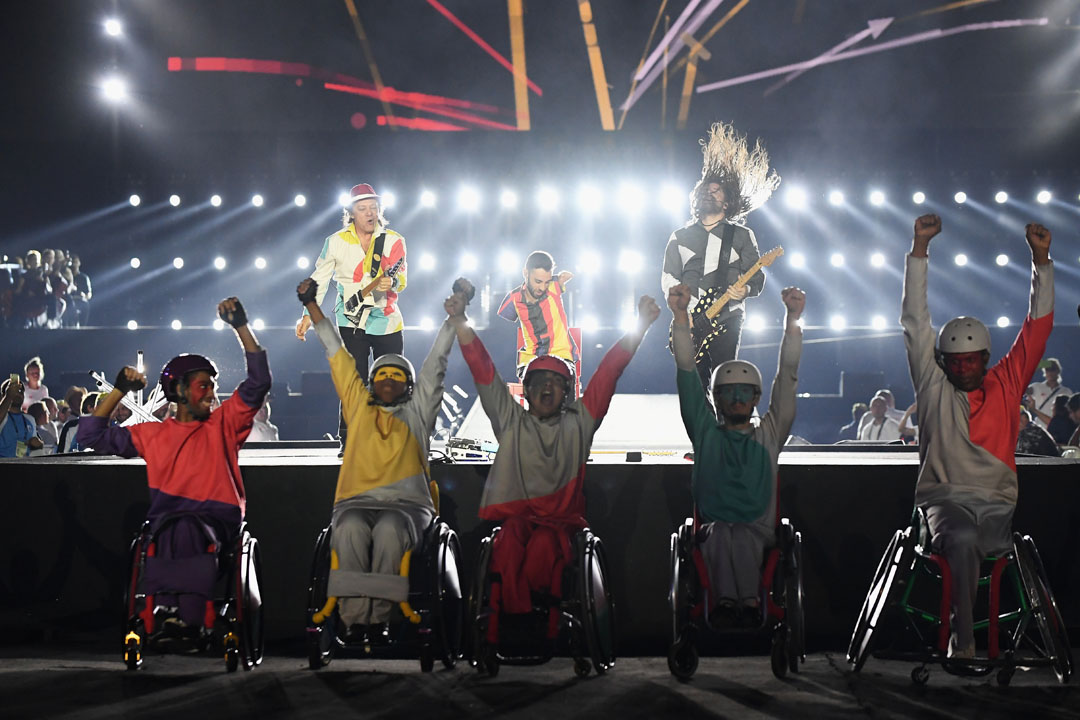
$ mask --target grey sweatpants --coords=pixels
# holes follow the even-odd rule
[[[405,552],[414,546],[410,521],[404,513],[394,510],[376,510],[350,509],[338,517],[333,528],[332,545],[338,556],[340,570],[396,576],[400,573],[401,560]],[[393,604],[390,600],[373,597],[341,597],[338,605],[340,618],[345,625],[382,623],[388,621]]]
[[[707,564],[712,592],[711,601],[714,605],[722,598],[745,601],[758,598],[761,580],[761,570],[766,546],[771,545],[774,539],[774,532],[757,524],[741,523],[714,522],[706,525],[699,531],[700,547]]]
[[[1010,551],[1012,545],[1011,524],[1015,506],[1011,504],[984,502],[966,500],[962,503],[944,503],[925,507],[931,538],[932,549],[947,559],[952,575],[952,603],[953,609],[951,651],[966,650],[974,646],[973,625],[973,608],[981,562],[989,555]]]

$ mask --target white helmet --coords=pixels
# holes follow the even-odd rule
[[[963,353],[990,350],[990,336],[988,330],[984,324],[976,318],[965,316],[952,319],[942,327],[938,335],[937,350],[941,353]]]
[[[760,393],[762,385],[762,377],[760,371],[753,363],[743,360],[730,360],[722,363],[713,370],[711,381],[711,386],[714,390],[719,386],[737,384],[749,384],[755,386]]]

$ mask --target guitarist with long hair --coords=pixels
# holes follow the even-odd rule
[[[368,378],[369,354],[375,359],[388,353],[403,354],[403,318],[397,303],[398,294],[406,287],[406,246],[404,237],[387,227],[378,195],[370,184],[362,183],[351,188],[349,201],[343,212],[343,228],[326,238],[311,277],[317,284],[316,303],[321,305],[331,281],[337,283],[338,291],[333,315],[345,347],[354,359],[359,377]],[[313,325],[306,307],[296,326],[296,335],[302,341]],[[344,450],[347,430],[343,413],[339,420],[339,439]]]
[[[661,283],[664,296],[676,285],[686,284],[692,293],[689,307],[697,367],[704,386],[708,386],[713,368],[737,356],[746,299],[758,296],[764,287],[759,251],[753,231],[741,223],[747,214],[766,202],[780,182],[779,176],[769,168],[768,154],[758,141],[750,151],[745,138],[729,125],[713,123],[707,139],[701,141],[704,158],[702,175],[690,195],[691,220],[671,234],[666,248]],[[726,293],[728,299],[720,308],[712,308]]]

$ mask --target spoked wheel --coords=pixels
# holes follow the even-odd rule
[[[672,644],[668,653],[668,669],[678,680],[686,682],[695,674],[699,660],[698,653],[691,633],[684,638]]]
[[[468,655],[470,664],[481,673],[487,672],[493,676],[498,672],[497,649],[487,644],[487,633],[490,609],[488,605],[488,581],[493,535],[482,539],[477,555],[476,569],[470,589],[467,606],[467,615],[469,622],[469,637]],[[488,649],[495,664],[494,672],[488,669]]]
[[[444,540],[438,546],[438,557],[433,565],[436,577],[434,585],[436,592],[433,605],[433,631],[438,643],[439,658],[446,669],[453,669],[462,654],[463,605],[458,561],[461,554],[460,546],[456,534],[447,527]]]
[[[925,665],[916,667],[912,670],[910,676],[913,683],[921,686],[926,685],[930,676],[930,671]]]
[[[670,582],[668,599],[672,617],[672,645],[678,644],[687,634],[690,624],[690,618],[693,590],[695,582],[695,571],[690,555],[692,521],[689,521],[672,534],[670,540],[670,559],[669,574]]]
[[[244,671],[249,671],[262,662],[264,650],[264,618],[259,581],[261,570],[261,554],[257,539],[245,533],[240,563],[240,571],[237,586],[238,592],[236,606],[241,629],[240,646]]]
[[[906,579],[913,558],[914,548],[909,536],[910,531],[896,530],[880,561],[859,615],[849,646],[847,657],[849,663],[853,664],[855,673],[860,670],[868,656],[873,633],[879,624],[886,609],[894,583],[900,573]]]
[[[338,645],[336,634],[337,622],[337,612],[336,608],[319,622],[315,621],[315,616],[322,613],[327,601],[327,591],[331,561],[331,527],[328,526],[321,531],[316,541],[313,556],[308,597],[306,623],[306,643],[310,668],[316,670],[328,666],[331,662]]]
[[[580,678],[585,678],[591,673],[592,665],[589,660],[583,657],[574,657],[574,667],[575,675]]]
[[[803,598],[801,545],[801,533],[795,533],[794,542],[785,557],[786,566],[784,591],[785,609],[785,616],[784,620],[786,652],[789,670],[793,673],[798,673],[800,662],[805,662],[805,632]]]
[[[786,677],[790,664],[788,656],[788,645],[786,637],[787,633],[783,625],[780,625],[774,631],[772,637],[770,656],[772,673],[779,679],[783,679]]]
[[[1054,671],[1060,683],[1069,681],[1073,669],[1071,651],[1067,631],[1047,581],[1044,568],[1034,542],[1029,535],[1021,537],[1017,532],[1014,543],[1017,559],[1023,581],[1043,645],[1043,650],[1051,660]]]
[[[601,540],[590,533],[585,540],[582,556],[580,580],[582,589],[581,606],[586,642],[593,665],[598,675],[602,675],[614,666],[616,658],[615,645],[615,608],[607,582],[606,559]]]

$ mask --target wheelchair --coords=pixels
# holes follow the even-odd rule
[[[1060,683],[1067,683],[1072,673],[1072,658],[1068,634],[1050,588],[1037,548],[1030,536],[1014,533],[1012,550],[997,557],[985,557],[978,583],[976,613],[985,608],[986,618],[975,617],[974,631],[986,634],[986,653],[971,659],[948,658],[952,576],[947,560],[930,549],[930,534],[924,511],[917,507],[910,526],[895,532],[878,566],[856,623],[846,656],[855,673],[860,671],[869,656],[919,663],[911,672],[912,682],[923,686],[929,679],[928,664],[940,664],[947,673],[971,677],[985,676],[996,670],[998,685],[1008,686],[1017,668],[1051,667]]]
[[[419,659],[422,672],[432,672],[436,656],[447,669],[453,669],[461,656],[462,618],[463,603],[458,569],[461,552],[457,534],[437,515],[426,529],[417,548],[405,552],[401,564],[401,575],[409,577],[408,600],[398,603],[402,622],[396,618],[391,624],[397,630],[389,648],[406,640],[419,643]],[[339,652],[358,649],[364,657],[373,656],[378,648],[368,640],[357,646],[345,643],[345,629],[338,616],[337,597],[327,596],[330,575],[337,566],[337,557],[331,546],[332,524],[320,531],[315,544],[308,598],[306,633],[309,667],[314,670],[328,666]]]
[[[573,658],[575,675],[584,678],[593,670],[601,676],[614,667],[616,659],[615,626],[615,608],[611,593],[605,552],[601,540],[587,528],[577,531],[571,539],[571,558],[563,568],[561,597],[533,592],[533,612],[523,616],[500,613],[496,619],[499,624],[499,640],[492,644],[488,639],[489,625],[497,611],[492,605],[492,586],[501,582],[499,575],[490,569],[494,542],[501,528],[496,526],[489,535],[481,540],[476,570],[470,590],[468,616],[471,622],[469,657],[471,666],[491,677],[498,674],[501,665],[538,665],[548,662],[562,649]],[[558,625],[558,637],[539,641],[546,636],[554,615]]]
[[[725,630],[721,632],[771,633],[771,668],[777,678],[783,679],[789,670],[795,674],[805,659],[801,535],[787,518],[782,518],[777,530],[777,546],[767,549],[761,574],[762,582],[759,594],[762,611],[762,624],[757,627]],[[700,528],[696,515],[687,519],[670,537],[670,582],[668,598],[672,614],[672,642],[668,654],[668,669],[678,680],[687,681],[695,674],[698,664],[697,636],[710,629],[709,615],[712,605],[706,561],[697,539]]]
[[[216,579],[212,597],[208,602],[198,649],[205,650],[215,647],[223,653],[227,672],[235,672],[239,666],[247,672],[262,662],[264,649],[263,608],[259,585],[261,555],[257,539],[251,535],[246,522],[242,522],[235,537],[218,544],[214,537],[229,538],[233,534],[222,526],[211,529],[214,521],[189,513],[165,516],[155,529],[146,521],[130,546],[131,572],[126,594],[123,657],[128,671],[141,667],[147,644],[161,628],[155,614],[155,596],[159,594],[180,594],[192,590],[181,582],[168,579],[186,571],[211,568],[216,570]],[[163,532],[184,518],[194,518],[203,530],[208,549],[204,555],[178,559],[157,557],[157,544]]]

